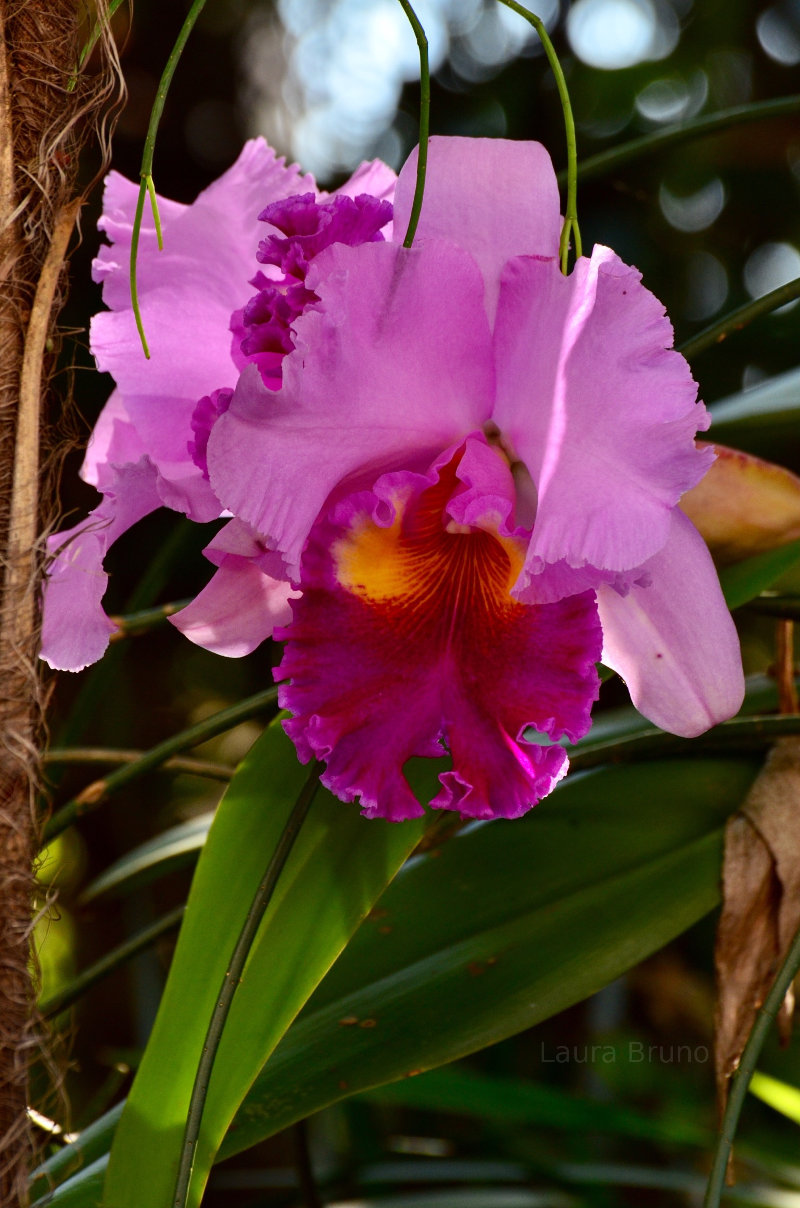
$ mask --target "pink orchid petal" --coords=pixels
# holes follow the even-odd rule
[[[288,580],[284,561],[279,554],[267,548],[264,542],[251,527],[238,519],[234,518],[221,528],[203,550],[205,557],[216,566],[222,566],[228,555],[232,555],[249,560],[267,576],[284,582]]]
[[[144,446],[130,419],[119,391],[113,390],[96,423],[89,440],[80,474],[82,478],[103,493],[113,482],[115,472],[113,467],[128,463],[134,464],[147,454]]]
[[[247,299],[263,228],[257,217],[266,204],[292,193],[314,189],[312,178],[301,176],[297,167],[286,168],[262,139],[247,143],[235,164],[187,207],[165,204],[164,250],[157,251],[147,205],[137,270],[139,301],[151,354],[150,361],[144,358],[130,302],[129,256],[135,189],[114,176],[108,187],[113,216],[100,223],[115,242],[101,250],[95,265],[95,276],[103,282],[103,298],[112,310],[95,316],[90,334],[99,369],[111,373],[124,397],[126,409],[149,454],[166,474],[166,463],[190,462],[186,446],[191,435],[190,422],[197,399],[222,386],[234,386],[237,374],[231,355],[229,324],[232,312]]]
[[[215,653],[229,657],[244,657],[271,636],[274,628],[288,624],[291,619],[289,600],[298,596],[287,582],[274,579],[263,573],[253,561],[244,557],[228,554],[208,584],[191,603],[168,620],[191,641]]]
[[[670,348],[673,332],[660,303],[640,284],[640,274],[606,248],[595,247],[591,259],[581,259],[566,279],[555,262],[521,257],[508,263],[501,288],[495,345],[498,374],[497,401],[493,417],[513,455],[526,465],[538,493],[536,520],[524,573],[518,585],[520,599],[551,599],[638,567],[666,543],[672,509],[682,493],[701,479],[712,459],[710,451],[697,451],[691,438],[709,423],[705,408],[695,402],[696,388],[685,360]]]
[[[470,435],[463,444],[463,450],[455,472],[460,485],[447,502],[446,513],[458,526],[485,528],[506,535],[530,536],[527,532],[514,526],[515,492],[514,480],[506,458],[490,447],[483,433],[477,432]],[[434,463],[434,468],[439,469],[450,461],[455,451],[451,449],[444,452]]]
[[[73,539],[69,546],[63,546],[50,568],[44,588],[44,607],[40,656],[55,670],[79,671],[102,657],[108,645],[110,636],[118,628],[103,611],[102,604],[109,578],[102,568],[107,545],[99,532],[80,526],[59,536]]]
[[[363,813],[398,821],[423,812],[403,774],[404,763],[413,756],[442,754],[438,739],[447,742],[454,768],[441,776],[442,790],[430,804],[479,818],[520,816],[548,792],[567,767],[563,748],[527,742],[521,735],[529,724],[551,738],[580,736],[588,729],[590,707],[597,694],[596,661],[601,637],[592,593],[536,608],[514,603],[509,593],[525,544],[492,534],[493,498],[479,528],[445,527],[447,499],[459,490],[458,455],[426,476],[399,472],[381,478],[373,491],[352,495],[335,506],[332,519],[315,525],[303,559],[302,597],[294,602],[292,626],[275,635],[288,641],[279,674],[292,677],[279,699],[295,715],[285,726],[304,761],[313,755],[327,762],[322,781],[343,800],[360,799]],[[493,449],[475,443],[474,461],[500,458]]]
[[[208,445],[209,481],[225,507],[251,525],[285,556],[295,575],[306,536],[329,495],[350,474],[387,469],[393,465],[428,464],[437,453],[482,424],[488,418],[493,387],[489,329],[482,305],[482,284],[473,261],[458,249],[441,243],[410,251],[382,242],[355,247],[331,246],[315,260],[308,280],[323,293],[324,308],[308,312],[296,322],[297,348],[284,361],[284,383],[279,392],[266,389],[255,366],[241,374],[230,408],[215,424]]]
[[[509,258],[521,254],[555,257],[558,253],[561,224],[557,181],[549,155],[541,144],[490,138],[431,137],[424,196],[415,242],[437,239],[453,240],[475,257],[487,285],[486,306],[491,317],[494,313],[502,267]],[[417,152],[415,148],[401,170],[395,195],[394,238],[401,243],[405,236],[416,186]]]
[[[381,160],[376,159],[371,161],[366,161],[359,165],[349,179],[335,191],[337,195],[342,195],[354,198],[362,194],[368,194],[381,200],[393,202],[397,181],[397,174]],[[329,196],[323,192],[319,196],[324,197]]]
[[[258,562],[267,551],[255,532],[247,525],[237,519],[232,519],[218,531],[203,551],[207,559],[220,567],[228,554]]]
[[[158,488],[162,503],[172,510],[183,513],[190,519],[198,523],[206,523],[219,517],[221,509],[219,503],[208,482],[202,475],[195,472],[196,467],[185,461],[173,461],[165,459],[158,462]]]
[[[48,543],[53,560],[48,569],[45,583],[41,655],[53,669],[78,671],[101,657],[116,626],[108,619],[101,604],[109,578],[103,569],[103,561],[110,545],[140,519],[161,506],[156,468],[146,457],[136,464],[116,468],[104,499],[85,521],[71,529],[54,535]]]
[[[606,586],[599,589],[597,596],[604,637],[603,662],[620,673],[627,685],[634,704],[644,715],[664,730],[691,738],[737,713],[743,699],[744,684],[738,636],[722,594],[710,555],[700,535],[678,508],[672,512],[670,532],[664,548],[643,566],[651,582],[648,587],[634,586],[624,598]]]

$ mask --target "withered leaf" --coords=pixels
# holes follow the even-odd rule
[[[758,1012],[800,924],[800,739],[788,738],[775,743],[740,812],[731,818],[726,829],[723,874],[723,906],[717,933],[715,956],[718,986],[716,1021],[715,1064],[719,1110],[724,1111],[730,1077],[735,1071]],[[782,1011],[784,1030],[789,1026],[793,1002],[788,995]]]

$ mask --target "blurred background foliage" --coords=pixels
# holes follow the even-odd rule
[[[711,1052],[713,919],[705,922],[590,1001],[459,1066],[338,1105],[313,1120],[309,1132],[313,1162],[331,1201],[394,1193],[393,1204],[520,1208],[536,1205],[665,1205],[700,1203],[704,1150],[715,1125]],[[155,156],[155,186],[164,195],[188,202],[235,159],[244,139],[258,134],[333,187],[363,159],[379,155],[398,169],[415,141],[419,94],[416,45],[395,0],[209,0],[181,61],[168,99]],[[800,275],[800,127],[796,115],[746,124],[639,158],[578,187],[583,244],[612,245],[666,304],[680,342],[743,302]],[[800,92],[800,3],[796,0],[548,0],[540,9],[564,64],[577,123],[579,160],[629,140],[718,110]],[[44,1001],[52,1000],[70,977],[183,902],[191,872],[185,861],[135,893],[86,899],[86,887],[126,851],[213,808],[223,785],[212,779],[163,771],[138,780],[57,840],[42,865],[41,963]],[[51,744],[143,749],[268,685],[276,656],[269,643],[243,661],[218,659],[163,625],[115,643],[99,666],[53,682]],[[431,132],[540,139],[563,168],[565,155],[562,117],[551,74],[529,26],[492,0],[419,0],[417,10],[430,38],[433,72]],[[79,1129],[124,1092],[154,1018],[175,931],[103,980],[55,1021],[69,1113],[47,1093],[52,1074],[42,1069],[39,1089],[57,1118]],[[200,552],[217,526],[188,525],[168,513],[150,517],[119,541],[110,555],[109,612],[128,613],[194,595],[211,573]],[[111,385],[94,372],[87,346],[88,318],[101,304],[90,276],[101,190],[82,214],[83,243],[74,259],[64,368],[56,384],[76,445],[64,463],[61,500],[65,522],[92,506],[94,492],[76,479],[81,447]],[[136,179],[154,92],[187,6],[137,0],[133,17],[124,5],[114,20],[130,97],[116,127],[113,167]],[[703,398],[712,403],[797,364],[799,304],[759,320],[692,361]],[[206,1201],[218,1205],[296,1204],[295,1138],[283,1136],[219,1167]],[[739,1152],[754,1180],[780,1170],[791,1191],[759,1193],[745,1203],[800,1205],[797,1122],[750,1097]],[[265,712],[192,751],[194,756],[234,766],[262,728]],[[54,802],[64,802],[103,770],[53,763],[47,768]],[[751,618],[745,625],[749,670],[765,670],[772,659],[773,621]],[[767,1051],[761,1068],[800,1085],[800,1043]],[[771,454],[800,472],[800,442]],[[543,1089],[540,1103],[523,1100],[519,1079]],[[620,704],[625,695],[612,683],[606,703]],[[607,1046],[613,1058],[591,1057],[591,1046]],[[580,1056],[559,1062],[559,1045]]]

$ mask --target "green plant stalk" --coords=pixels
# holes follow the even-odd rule
[[[139,304],[136,270],[139,240],[145,199],[147,191],[147,182],[143,177],[141,181],[138,195],[131,240],[130,259],[130,284],[131,302],[137,328],[145,358],[149,359],[150,355]]]
[[[43,843],[47,844],[80,817],[100,806],[111,794],[150,771],[164,764],[170,757],[213,737],[256,715],[276,702],[278,687],[271,687],[229,707],[180,732],[152,748],[134,762],[126,765],[105,778],[95,782],[53,814],[43,828]]]
[[[45,1019],[59,1014],[105,977],[153,944],[164,935],[179,927],[186,907],[181,905],[158,920],[153,924],[132,936],[74,978],[56,993],[39,1001],[38,1010]]]
[[[732,332],[741,329],[755,319],[776,309],[800,296],[800,278],[797,278],[738,308],[680,345],[678,349],[685,357],[690,358],[712,346],[721,342]]]
[[[774,982],[759,1012],[742,1054],[739,1065],[730,1082],[728,1099],[714,1154],[714,1158],[702,1208],[718,1208],[723,1190],[731,1150],[740,1114],[756,1064],[768,1032],[800,968],[800,932],[799,928]]]
[[[532,25],[540,39],[556,82],[564,118],[567,149],[567,200],[564,223],[562,228],[559,253],[562,273],[566,275],[568,271],[570,236],[574,233],[576,259],[582,255],[582,245],[577,215],[577,157],[575,125],[567,85],[557,54],[541,19],[514,0],[498,0],[504,5],[521,16]]]
[[[165,623],[167,619],[179,611],[190,603],[190,599],[175,600],[159,606],[124,615],[112,616],[108,618],[119,627],[110,636],[110,642],[115,642],[127,637],[144,633]]]
[[[418,152],[416,183],[408,225],[403,244],[407,249],[412,246],[418,223],[423,200],[427,166],[429,135],[430,105],[431,100],[428,43],[425,32],[409,0],[398,0],[412,28],[418,45],[420,65],[420,106]]]
[[[657,152],[689,140],[724,131],[733,126],[776,117],[793,115],[800,111],[800,93],[786,97],[735,107],[699,118],[691,122],[637,138],[587,158],[578,165],[577,175],[582,181],[600,176],[642,156]],[[559,181],[563,183],[564,173],[559,173]]]
[[[159,249],[163,247],[160,220],[153,180],[153,162],[156,138],[168,91],[179,60],[194,26],[207,0],[194,0],[181,28],[161,77],[152,109],[145,142],[140,170],[141,181],[132,234],[130,260],[130,287],[132,307],[145,357],[150,356],[139,305],[136,274],[139,239],[145,199],[145,195],[149,193],[155,224]]]
[[[146,753],[141,750],[97,747],[72,747],[68,748],[52,748],[43,755],[44,766],[61,765],[108,765],[113,766],[126,765],[138,762]],[[235,770],[232,766],[209,761],[189,758],[173,757],[161,765],[161,770],[192,775],[226,782],[230,780]]]
[[[293,807],[262,880],[259,885],[234,948],[216,1002],[195,1076],[188,1112],[173,1201],[174,1208],[185,1208],[188,1198],[205,1102],[216,1055],[233,998],[254,940],[282,872],[319,786],[320,765],[315,764]]]
[[[144,177],[152,209],[157,240],[157,244],[159,251],[163,250],[163,237],[158,206],[157,196],[155,190],[152,174],[150,172]]]

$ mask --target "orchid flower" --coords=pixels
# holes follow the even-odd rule
[[[206,432],[247,362],[257,363],[274,386],[280,384],[280,359],[263,346],[277,340],[289,348],[288,320],[302,310],[302,279],[295,264],[284,332],[267,333],[259,319],[270,277],[281,275],[268,264],[259,272],[258,249],[270,229],[279,240],[281,231],[258,217],[276,203],[298,214],[313,209],[329,237],[374,238],[389,219],[396,175],[381,161],[363,164],[333,198],[317,189],[312,177],[284,164],[261,138],[247,143],[233,166],[188,206],[158,198],[165,243],[159,252],[153,221],[141,231],[137,283],[152,356],[145,360],[131,305],[129,270],[130,248],[138,186],[112,171],[106,179],[103,214],[98,225],[111,242],[101,248],[92,268],[108,309],[93,317],[90,342],[99,370],[111,373],[116,387],[95,426],[80,475],[104,496],[88,519],[49,540],[51,558],[43,618],[42,655],[54,669],[79,670],[100,658],[117,626],[105,615],[101,602],[109,581],[102,564],[109,547],[138,520],[164,505],[199,523],[216,519],[224,510],[210,487],[203,460]],[[238,609],[252,618],[259,641],[270,635],[272,619],[288,618],[289,587],[266,579],[256,566],[263,549],[243,525],[217,535],[207,553],[239,591]],[[326,241],[324,229],[309,248],[305,239],[307,262]],[[245,654],[254,647],[240,644],[234,653]]]
[[[185,388],[181,371],[197,350],[173,315],[203,286],[208,256],[203,246],[183,247],[182,272],[161,314],[163,371],[152,378],[191,447],[191,469],[168,489],[214,500],[232,518],[206,552],[219,568],[204,592],[172,621],[194,641],[227,654],[243,654],[271,631],[285,643],[280,697],[300,759],[324,761],[323,782],[343,800],[359,800],[364,814],[399,820],[422,813],[402,770],[412,756],[450,756],[432,805],[477,818],[518,817],[549,792],[568,767],[562,738],[575,742],[588,731],[600,659],[626,679],[634,704],[657,725],[690,737],[738,711],[744,689],[738,641],[705,543],[678,506],[681,496],[701,480],[714,457],[693,438],[710,423],[662,307],[614,252],[598,246],[566,276],[559,271],[559,199],[553,167],[541,145],[497,140],[432,138],[423,208],[413,248],[402,247],[417,174],[415,153],[397,178],[392,228],[376,208],[385,188],[348,218],[297,187],[263,213],[272,226],[258,254],[271,273],[253,280],[259,294],[233,317],[234,351],[228,378],[211,383],[210,365]],[[133,357],[131,316],[115,294],[105,324],[127,334],[113,343],[95,329],[95,353],[116,378],[129,416],[137,398],[136,426],[164,497],[159,410],[135,386],[148,378]],[[231,207],[228,223],[238,220],[245,198]],[[172,450],[179,437],[165,418]]]

